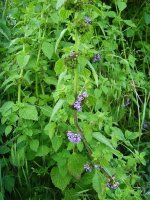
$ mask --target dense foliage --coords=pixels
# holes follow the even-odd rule
[[[0,79],[1,83],[0,88],[1,95],[0,104],[0,114],[1,118],[0,131],[0,200],[6,199],[11,200],[47,200],[51,199],[76,200],[98,200],[126,200],[150,199],[150,143],[149,139],[150,127],[150,106],[149,102],[150,96],[149,84],[150,70],[149,66],[150,60],[150,1],[111,0],[113,1],[87,0],[2,0],[0,4]]]

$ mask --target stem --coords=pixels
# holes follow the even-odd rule
[[[5,0],[4,11],[3,9],[2,20],[4,18],[6,11],[8,3],[8,0]]]
[[[89,155],[89,157],[92,157],[92,151],[85,138],[83,132],[78,123],[77,111],[75,111],[74,118],[74,122],[82,138],[84,144]]]
[[[21,81],[23,74],[23,68],[21,68],[20,77],[18,87],[18,102],[21,102]]]

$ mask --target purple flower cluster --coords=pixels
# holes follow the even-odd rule
[[[72,51],[70,54],[70,57],[74,57],[75,55],[76,54]]]
[[[75,143],[79,143],[81,140],[81,135],[79,134],[74,133],[70,131],[68,131],[67,134],[68,140],[71,142]]]
[[[114,190],[118,188],[119,186],[119,182],[116,182],[112,184],[108,183],[106,185],[107,187]]]
[[[84,169],[88,172],[91,172],[93,168],[92,169],[92,165],[91,165],[88,163],[84,165]],[[102,168],[102,166],[98,165],[94,165],[94,168],[97,169]]]
[[[90,163],[89,165],[88,163],[84,165],[84,168],[86,172],[91,172],[92,170],[92,166],[91,168]]]
[[[148,124],[145,122],[144,121],[143,128],[144,130],[149,128]]]
[[[88,94],[85,92],[84,91],[81,95],[80,94],[74,104],[74,108],[78,111],[80,111],[78,112],[82,111],[82,109],[81,104],[83,100],[87,97],[88,97]]]
[[[93,63],[100,61],[101,58],[99,53],[97,54],[93,57]]]
[[[130,105],[130,100],[131,99],[127,98],[125,104],[121,106],[124,107],[128,107],[126,106]]]
[[[89,17],[85,16],[84,20],[86,24],[91,24],[91,19]]]

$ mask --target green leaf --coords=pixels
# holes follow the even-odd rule
[[[137,26],[130,20],[124,20],[124,23],[131,27],[135,28]]]
[[[55,64],[55,68],[54,69],[56,73],[56,75],[58,75],[62,73],[64,73],[65,69],[64,59],[62,58],[58,60]]]
[[[13,103],[15,102],[9,101],[8,101],[4,103],[0,109],[0,112],[3,114],[1,115],[5,115],[8,111],[10,112],[15,104]]]
[[[137,138],[138,136],[139,138],[139,132],[131,132],[127,130],[126,132],[125,130],[125,135],[126,139],[131,140],[133,140]]]
[[[37,121],[38,119],[38,113],[36,107],[32,105],[26,105],[22,108],[20,108],[19,112],[19,116],[24,119],[30,120],[34,120]]]
[[[55,54],[57,52],[57,48],[58,48],[60,42],[67,30],[67,28],[65,29],[61,32],[59,37],[56,42],[55,49]]]
[[[44,54],[44,55],[50,59],[51,59],[52,56],[54,52],[54,48],[52,44],[48,42],[43,42],[42,46],[42,50]]]
[[[98,76],[94,68],[90,62],[88,60],[88,65],[92,71],[94,79],[95,79],[95,83],[97,86],[98,88]]]
[[[118,7],[120,12],[124,10],[127,6],[127,4],[126,3],[119,0],[117,1],[117,5]]]
[[[111,130],[112,128],[112,132],[115,137],[120,140],[125,140],[123,132],[121,131],[122,130],[116,127],[112,127]]]
[[[0,28],[0,33],[8,40],[10,40],[7,34]]]
[[[57,10],[68,0],[57,0],[56,8]]]
[[[93,137],[99,141],[112,149],[114,149],[110,142],[105,136],[98,132],[94,132],[93,135]]]
[[[87,8],[90,8],[91,9],[97,13],[101,16],[102,14],[101,10],[99,9],[95,6],[91,4],[85,4],[83,5]]]
[[[4,175],[3,182],[5,188],[8,192],[12,192],[12,190],[14,186],[15,181],[13,177],[9,175],[6,175],[5,177]]]
[[[100,194],[102,200],[106,199],[105,198],[106,192],[105,191],[106,183],[106,179],[104,175],[98,171],[96,170],[92,180],[92,184],[95,191],[99,194]]]
[[[104,144],[112,150],[112,154],[113,153],[119,157],[122,157],[122,154],[114,148],[110,142],[110,140],[105,137],[105,136],[98,132],[94,132],[93,135],[94,138],[96,139],[100,142]]]
[[[147,26],[148,25],[150,24],[150,13],[145,13],[144,15],[144,19]]]
[[[51,171],[50,176],[51,174],[51,179],[53,183],[55,186],[56,187],[62,190],[63,191],[69,183],[71,178],[69,175],[63,176],[62,175],[59,171],[60,170],[56,167],[54,167]]]
[[[4,197],[2,192],[0,192],[0,200],[4,200]]]
[[[60,109],[61,109],[62,106],[64,102],[65,101],[61,99],[59,100],[58,101],[54,107],[50,118],[50,120],[51,122],[58,111]]]
[[[85,156],[84,158],[83,156],[79,154],[74,153],[71,155],[70,156],[68,160],[68,169],[71,175],[72,175],[76,178],[78,178],[82,175],[81,174],[84,170],[84,165],[86,162]]]
[[[25,67],[27,64],[29,60],[30,56],[28,55],[17,55],[17,62],[20,67]]]
[[[49,147],[45,145],[41,145],[38,149],[36,155],[37,156],[41,157],[45,156],[50,152],[50,148]]]
[[[0,154],[5,154],[9,152],[10,152],[10,151],[9,147],[5,146],[0,146]]]
[[[12,129],[12,127],[13,126],[9,125],[5,128],[5,134],[6,136],[10,134],[8,133],[11,133]]]
[[[49,136],[51,140],[53,137],[55,132],[56,124],[55,122],[50,122],[45,126],[44,130],[45,134]]]
[[[39,145],[39,140],[35,139],[33,140],[31,140],[30,145],[30,149],[36,152],[37,152]]]
[[[51,140],[52,142],[52,146],[55,152],[57,152],[60,147],[62,144],[62,137],[58,136],[56,136]]]

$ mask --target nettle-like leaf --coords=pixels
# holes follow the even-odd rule
[[[122,157],[122,154],[113,147],[109,139],[108,140],[105,136],[98,132],[95,132],[92,134],[94,138],[98,140],[100,142],[104,144],[111,149],[112,153],[119,157]]]
[[[25,67],[29,61],[30,56],[28,55],[17,55],[17,62],[20,67]]]
[[[61,147],[63,140],[62,142],[62,137],[60,136],[56,136],[52,138],[54,139],[50,140],[52,141],[52,146],[55,152],[59,151],[57,150]]]
[[[80,178],[81,174],[84,170],[84,165],[86,162],[86,158],[81,155],[82,154],[73,153],[68,159],[68,169],[71,175],[72,175],[76,178]]]
[[[117,0],[117,5],[119,9],[119,11],[123,11],[127,6],[127,4],[121,0]]]
[[[54,167],[51,171],[50,176],[51,174],[51,179],[53,183],[55,186],[56,187],[62,190],[63,191],[67,186],[70,182],[71,178],[68,174],[64,176],[62,176],[64,175],[60,173],[58,168],[56,167]]]
[[[106,190],[105,192],[106,188],[105,190],[106,187],[106,178],[101,172],[97,171],[96,170],[92,180],[92,184],[95,191],[99,194],[101,194],[101,198],[103,196],[104,198],[105,195]]]
[[[8,192],[12,192],[13,186],[14,188],[15,181],[14,177],[10,175],[5,175],[7,176],[4,176],[3,180],[3,184],[5,188]]]
[[[50,148],[49,147],[45,145],[41,145],[41,147],[40,145],[37,151],[36,156],[42,157],[48,155],[49,151],[50,153]]]
[[[24,119],[30,120],[34,120],[37,121],[38,119],[38,113],[36,107],[33,105],[31,105],[25,104],[23,108],[20,108],[19,112],[19,116]]]
[[[42,50],[44,54],[44,55],[50,59],[51,59],[52,56],[54,52],[54,48],[52,44],[48,42],[43,42],[42,46]]]
[[[39,140],[35,139],[30,141],[30,146],[31,150],[35,151],[36,152],[37,152],[39,145]]]
[[[58,9],[68,0],[57,0],[56,7],[56,9]]]

